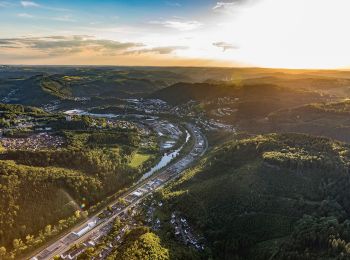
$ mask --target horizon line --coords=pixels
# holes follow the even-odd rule
[[[193,66],[180,65],[174,66],[160,65],[156,66],[146,65],[104,65],[98,64],[94,65],[88,64],[78,64],[74,65],[70,64],[17,64],[0,64],[0,67],[8,66],[9,67],[46,67],[44,66],[51,67],[120,67],[133,68],[131,67],[140,68],[211,68],[216,69],[214,68],[221,69],[258,69],[281,70],[290,70],[317,71],[350,71],[350,68],[289,68],[269,67],[247,66],[197,66],[191,65]]]

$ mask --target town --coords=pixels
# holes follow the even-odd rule
[[[206,140],[199,128],[192,125],[187,125],[188,131],[191,132],[191,137],[195,140],[194,144],[189,153],[177,161],[162,168],[157,172],[139,183],[123,196],[118,198],[116,202],[109,205],[106,209],[91,217],[83,224],[78,228],[49,246],[30,260],[38,260],[49,259],[55,256],[58,256],[63,259],[75,259],[90,247],[94,247],[106,236],[110,233],[113,227],[113,223],[117,220],[125,223],[124,228],[120,229],[107,249],[101,251],[99,259],[105,259],[111,251],[115,249],[119,242],[121,243],[123,235],[127,229],[130,229],[138,225],[133,218],[137,212],[141,210],[144,205],[142,202],[160,188],[167,184],[170,181],[180,177],[182,172],[203,155],[207,148]],[[192,245],[199,250],[203,250],[204,246],[199,243],[188,226],[186,222],[180,220],[181,224],[174,229],[175,235],[179,235],[178,230],[182,231],[187,235],[182,235],[183,243]]]

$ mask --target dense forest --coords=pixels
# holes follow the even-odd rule
[[[265,131],[284,132],[302,132],[316,135],[327,136],[339,140],[348,142],[350,141],[349,134],[350,124],[348,119],[350,114],[350,103],[348,99],[338,102],[314,103],[295,108],[285,109],[271,113],[268,117],[267,121],[256,125],[257,128],[265,128]]]
[[[47,114],[33,108],[11,105],[2,105],[2,111],[11,114],[13,118],[34,113],[37,118],[43,120],[47,126],[51,126],[55,130],[53,134],[66,140],[62,147],[41,149],[1,149],[0,168],[0,244],[2,252],[7,252],[8,257],[14,257],[26,252],[40,245],[48,239],[87,216],[87,211],[93,210],[95,206],[106,198],[132,184],[153,162],[158,157],[157,149],[148,149],[144,148],[142,152],[147,155],[142,163],[131,165],[130,163],[134,157],[138,156],[141,134],[136,128],[128,129],[106,127],[99,129],[91,126],[93,122],[101,125],[105,122],[101,119],[94,119],[84,116],[75,118],[71,121],[67,121],[59,115]]]
[[[159,98],[168,102],[171,104],[177,104],[185,103],[191,100],[200,101],[206,101],[221,97],[234,97],[244,99],[242,100],[261,98],[261,99],[268,98],[272,100],[277,100],[283,97],[291,96],[292,95],[303,100],[309,100],[321,98],[316,92],[299,89],[291,89],[271,84],[245,84],[247,85],[219,82],[221,83],[178,83],[155,92],[151,96],[155,98]],[[295,103],[301,102],[301,100],[294,100]],[[293,100],[289,100],[290,103]]]
[[[202,254],[203,258],[213,257],[215,259],[338,259],[339,255],[345,259],[350,256],[349,218],[350,198],[347,188],[350,184],[349,174],[350,156],[350,149],[348,145],[327,139],[298,134],[272,134],[229,142],[212,151],[201,164],[187,172],[183,177],[160,192],[158,199],[166,202],[160,214],[169,216],[174,211],[182,212],[199,232],[203,233],[209,248]]]

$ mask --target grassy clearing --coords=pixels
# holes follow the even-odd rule
[[[150,159],[150,155],[146,154],[136,153],[132,158],[129,164],[129,166],[133,168],[137,168],[139,167],[145,162],[149,159]]]

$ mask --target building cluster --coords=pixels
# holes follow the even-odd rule
[[[61,101],[59,100],[54,100],[42,106],[42,109],[48,112],[50,112],[54,111],[58,109],[61,103]]]
[[[28,137],[22,138],[10,138],[4,137],[0,138],[0,142],[3,147],[10,150],[33,150],[33,151],[37,150],[48,149],[56,148],[56,149],[61,147],[65,144],[65,140],[63,137],[59,136],[54,136],[44,132],[45,133],[42,133],[34,134]]]
[[[199,105],[199,103],[193,100],[191,100],[185,103],[171,108],[170,113],[175,115],[179,117],[184,117],[182,116],[191,117],[203,117],[205,114],[203,110],[202,109],[198,109]]]
[[[163,120],[152,119],[148,119],[147,121],[146,119],[146,124],[155,131],[160,138],[160,147],[164,150],[168,150],[172,148],[173,148],[180,138],[182,134],[182,132],[179,128],[179,127],[167,121]]]
[[[114,114],[100,114],[90,113],[83,110],[77,109],[72,109],[74,110],[69,110],[64,112],[65,116],[65,120],[69,122],[73,121],[81,116],[90,116],[91,118],[91,127],[94,127],[99,129],[108,128],[134,129],[138,130],[139,132],[143,132],[147,131],[140,126],[142,125],[131,121],[119,119],[119,116]],[[106,119],[104,120],[98,120],[100,119]]]
[[[74,97],[74,101],[78,101],[76,102],[80,101],[84,101],[83,102],[91,100],[91,98],[89,97]]]
[[[170,107],[165,101],[158,99],[125,99],[128,103],[128,108],[144,113],[149,114],[158,114],[163,113],[169,111]]]
[[[94,247],[99,244],[103,242],[104,238],[110,233],[113,228],[113,221],[109,222],[109,223],[87,237],[78,245],[73,246],[72,248],[60,255],[61,258],[71,260],[76,259],[84,252],[90,247]],[[101,250],[93,259],[100,260],[105,259],[112,252],[113,248],[123,242],[123,238],[126,232],[130,228],[130,224],[126,222],[128,217],[127,218],[127,214],[122,215],[119,220],[123,221],[123,225],[113,239],[104,247]],[[80,237],[83,235],[82,233]]]
[[[163,174],[161,174],[156,178],[145,183],[138,188],[134,191],[125,197],[125,201],[129,203],[132,203],[148,194],[156,189],[166,182],[171,176],[169,175]]]
[[[237,108],[224,107],[220,107],[216,109],[214,109],[210,112],[215,116],[218,117],[222,117],[231,116],[239,111],[238,110]]]
[[[137,222],[134,217],[137,211],[136,209],[137,205],[130,208],[129,213],[125,209],[125,205],[117,203],[110,208],[111,211],[100,213],[101,217],[94,220],[85,225],[62,240],[62,243],[69,244],[82,238],[82,241],[75,244],[71,248],[60,255],[61,258],[71,260],[76,259],[90,247],[98,248],[96,246],[103,244],[104,246],[99,248],[94,260],[99,260],[106,259],[112,252],[116,248],[123,242],[127,231],[137,226]],[[121,225],[117,232],[112,233],[115,220],[120,220]],[[101,227],[96,229],[92,234],[85,235],[95,227],[105,222],[107,219],[108,221],[105,225],[101,225]],[[111,215],[112,217],[108,219]]]
[[[2,119],[3,124],[7,124],[8,126],[5,130],[18,129],[31,128],[35,126],[36,124],[33,117],[24,115],[18,115],[14,118],[10,119]],[[4,111],[0,111],[1,115],[3,112]]]
[[[13,98],[16,93],[17,93],[19,89],[17,88],[15,88],[11,90],[1,101],[1,103],[7,103],[11,102],[14,98]]]
[[[140,132],[142,132],[143,129],[141,128],[136,124],[132,122],[124,120],[107,120],[106,123],[107,127],[112,128],[130,129],[135,129],[139,131]]]
[[[209,117],[206,111],[202,108],[198,102],[192,100],[184,104],[171,108],[170,113],[175,115],[179,117],[187,117],[194,118],[197,124],[203,128],[207,131],[222,130],[231,132],[235,132],[235,128],[231,125],[222,122],[221,118],[229,117],[235,114],[238,110],[229,106],[231,106],[239,101],[239,98],[227,97],[223,97],[213,101],[208,101],[203,106],[214,107],[210,112],[214,118]],[[226,105],[226,108],[221,106]]]
[[[186,218],[180,216],[174,212],[173,212],[171,216],[170,224],[174,227],[174,233],[177,238],[181,241],[187,245],[193,246],[195,249],[199,250],[203,250],[205,249],[204,244],[200,241],[203,241],[203,238],[201,238],[195,234],[191,227],[190,227]]]
[[[122,220],[124,225],[123,226],[110,242],[109,242],[107,246],[102,248],[102,249],[95,258],[97,260],[101,260],[105,259],[111,254],[113,250],[121,244],[124,240],[124,236],[126,232],[130,229],[132,224],[126,223],[124,222],[127,222],[127,217],[125,216],[120,220]],[[112,227],[109,227],[109,232],[111,231]]]
[[[30,139],[34,138],[36,136],[43,138],[53,139],[55,138],[50,138],[45,136],[45,133],[51,132],[53,130],[52,127],[48,126],[43,122],[30,116],[24,115],[19,115],[14,118],[10,119],[3,119],[2,123],[3,127],[1,128],[0,129],[0,136],[7,135],[5,134],[12,133],[22,133],[29,134],[36,133],[40,133],[43,135],[33,135]],[[50,144],[53,143],[49,140]],[[18,141],[22,142],[22,139]],[[28,140],[31,141],[33,140]]]
[[[203,119],[196,119],[196,124],[200,125],[201,127],[207,131],[223,130],[229,132],[236,132],[236,130],[234,126],[220,122],[220,121],[212,119],[205,119],[201,118]]]
[[[153,202],[146,204],[144,204],[144,210],[145,214],[144,215],[146,224],[151,227],[154,231],[156,231],[160,230],[161,226],[161,221],[159,218],[155,218],[154,215],[157,207],[162,207],[163,205],[164,204],[160,201],[158,202],[154,200],[151,201]]]

